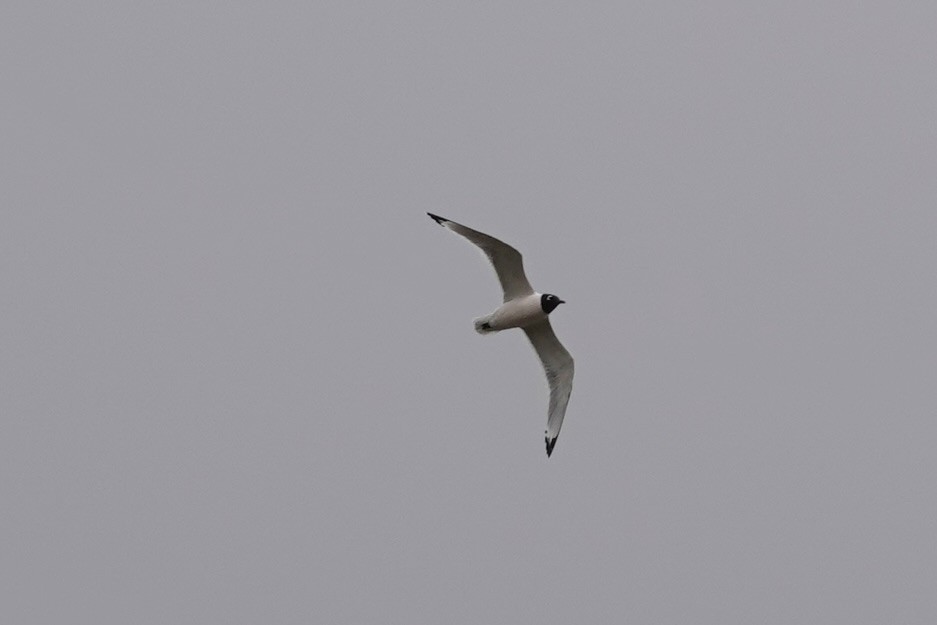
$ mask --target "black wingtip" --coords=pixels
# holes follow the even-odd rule
[[[551,456],[552,452],[557,440],[557,436],[552,439],[548,438],[545,439],[546,443],[546,451],[548,458]]]
[[[440,225],[442,226],[444,221],[448,221],[448,220],[437,215],[427,212],[427,215],[431,217],[434,220]]]

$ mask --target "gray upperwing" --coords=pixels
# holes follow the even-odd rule
[[[524,272],[522,256],[519,251],[507,244],[493,237],[431,213],[426,213],[439,224],[466,238],[480,248],[487,256],[495,270],[502,288],[505,302],[534,292]]]
[[[574,373],[574,360],[557,338],[548,319],[523,329],[542,362],[550,390],[547,428],[545,433],[547,455],[550,456],[554,447],[562,425],[571,392]]]

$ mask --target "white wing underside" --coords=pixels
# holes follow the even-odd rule
[[[481,249],[489,259],[495,270],[502,288],[504,302],[530,294],[534,292],[524,272],[522,255],[513,247],[495,238],[447,219],[430,214],[431,217],[441,225],[464,237]]]
[[[550,391],[547,428],[545,433],[547,454],[550,455],[560,431],[570,397],[574,373],[574,360],[558,340],[548,319],[536,324],[523,328],[540,359],[546,375]]]

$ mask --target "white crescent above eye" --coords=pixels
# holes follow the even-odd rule
[[[545,433],[546,449],[548,457],[552,454],[565,414],[571,391],[574,372],[574,360],[557,338],[550,324],[548,316],[556,307],[565,302],[555,295],[535,292],[524,273],[522,256],[515,248],[493,237],[431,213],[426,213],[440,225],[464,237],[479,247],[489,259],[495,270],[503,291],[503,304],[491,313],[474,320],[475,330],[484,335],[512,328],[522,328],[539,356],[544,369],[550,390],[547,426]]]

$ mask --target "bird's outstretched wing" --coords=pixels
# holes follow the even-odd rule
[[[524,272],[522,256],[515,248],[495,238],[434,214],[426,213],[439,224],[463,236],[483,250],[494,267],[503,290],[504,302],[530,294],[534,292]]]
[[[560,431],[571,392],[574,373],[574,360],[557,338],[548,319],[533,325],[523,328],[541,361],[549,384],[550,394],[547,428],[545,434],[547,455],[550,456]]]

